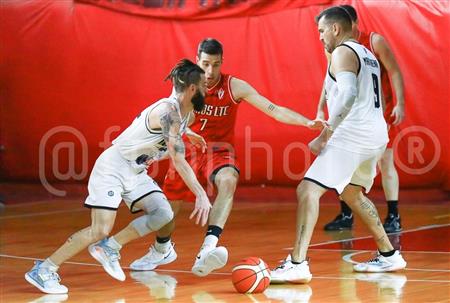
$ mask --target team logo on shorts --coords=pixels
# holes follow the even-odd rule
[[[108,194],[108,196],[112,197],[113,195],[114,197],[114,192],[113,191],[109,191]]]

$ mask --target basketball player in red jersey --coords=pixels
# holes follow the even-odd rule
[[[211,38],[202,41],[199,45],[197,55],[197,64],[205,71],[207,86],[204,109],[200,112],[196,112],[195,120],[186,134],[185,142],[186,146],[186,159],[192,166],[198,177],[215,185],[217,190],[217,195],[209,216],[208,227],[203,244],[192,268],[192,272],[199,276],[206,276],[213,270],[221,268],[227,263],[228,253],[226,247],[217,247],[217,243],[232,208],[234,194],[239,176],[239,166],[234,151],[234,128],[238,109],[240,102],[247,102],[278,121],[288,124],[300,125],[312,128],[322,128],[322,121],[312,121],[299,114],[288,109],[277,105],[259,94],[254,88],[244,81],[229,75],[221,73],[223,49],[220,42]],[[152,270],[161,265],[173,262],[177,257],[173,243],[169,240],[175,226],[174,220],[157,232],[156,242],[145,256],[133,262],[130,266],[132,270]],[[194,201],[194,196],[184,183],[177,172],[170,166],[164,184],[164,192],[169,193],[167,197],[170,201],[175,215],[178,213],[184,201]],[[207,143],[207,153],[203,151]]]
[[[381,66],[381,78],[383,97],[384,116],[389,128],[389,142],[382,158],[379,163],[382,179],[382,183],[388,207],[388,213],[383,225],[386,233],[398,232],[402,230],[398,206],[399,180],[397,171],[394,164],[394,155],[392,147],[392,143],[396,133],[395,127],[403,121],[404,117],[404,93],[403,78],[400,69],[390,48],[384,37],[377,33],[373,32],[368,33],[362,32],[358,29],[358,20],[356,10],[350,5],[339,6],[346,11],[352,20],[353,37],[372,52],[375,55]],[[353,215],[351,210],[345,202],[341,200],[341,213],[332,221],[325,225],[324,230],[336,230],[351,229],[353,225]],[[324,119],[324,115],[325,95],[323,89],[318,106],[317,119]],[[397,101],[394,107],[394,102],[393,91]]]

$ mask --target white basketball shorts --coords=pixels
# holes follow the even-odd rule
[[[306,173],[304,179],[315,183],[325,188],[336,190],[338,194],[341,194],[346,186],[350,184],[360,186],[364,188],[367,194],[373,185],[373,181],[376,175],[377,162],[381,158],[386,146],[376,149],[359,149],[353,152],[331,145],[326,145],[314,161]]]
[[[147,170],[145,166],[132,165],[132,163],[121,156],[117,147],[113,145],[102,153],[96,161],[90,176],[88,186],[88,190],[89,194],[85,201],[85,206],[89,208],[96,208],[113,210],[117,210],[123,198],[132,213],[141,211],[133,205],[138,201],[154,192],[162,192],[157,183],[147,175]]]

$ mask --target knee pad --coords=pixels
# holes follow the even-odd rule
[[[171,208],[170,204],[163,193],[157,192],[152,194],[145,198],[143,205],[144,210],[147,214],[136,219],[131,223],[141,237],[153,231],[157,231],[172,220],[174,216],[174,214]]]
[[[170,206],[171,205],[167,203],[167,205],[161,205],[147,214],[147,225],[152,231],[156,231],[168,223],[173,219],[174,215],[174,214]]]

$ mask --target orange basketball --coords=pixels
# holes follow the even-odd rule
[[[262,259],[255,257],[249,257],[236,264],[233,268],[232,273],[232,282],[237,292],[242,293],[261,293],[269,286],[270,282],[270,271],[266,263]]]

